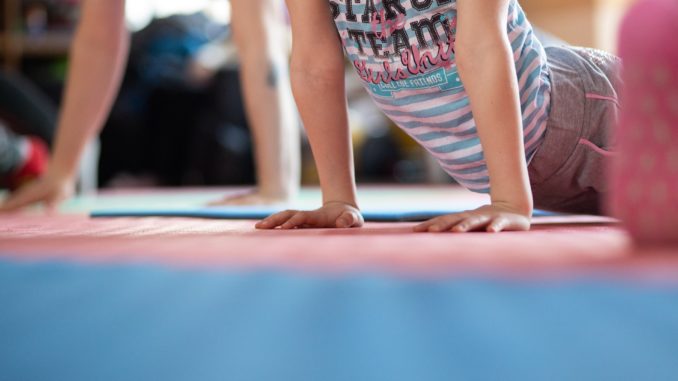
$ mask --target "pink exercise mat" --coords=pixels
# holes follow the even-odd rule
[[[414,274],[444,274],[474,271],[509,274],[538,275],[574,271],[619,271],[671,278],[678,270],[678,256],[667,252],[639,253],[631,247],[627,235],[616,225],[595,217],[561,217],[537,218],[532,231],[495,234],[412,233],[412,223],[369,223],[362,229],[303,230],[289,231],[260,231],[253,228],[254,221],[229,221],[176,218],[142,218],[90,219],[83,215],[33,216],[3,217],[0,221],[0,256],[24,260],[64,260],[93,263],[154,263],[184,267],[229,268],[233,267],[282,268],[327,272],[358,271],[390,271]]]

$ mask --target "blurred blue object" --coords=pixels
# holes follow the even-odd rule
[[[155,19],[143,29],[133,34],[130,49],[130,66],[137,70],[139,76],[146,85],[154,85],[162,82],[167,83],[186,83],[187,67],[192,57],[205,45],[226,38],[230,32],[229,27],[213,21],[203,13],[199,12],[191,15],[173,15],[165,18]]]
[[[0,380],[11,380],[495,380],[675,380],[678,374],[678,287],[610,279],[572,279],[525,281],[482,278],[415,279],[373,274],[323,275],[269,272],[183,270],[141,265],[90,266],[65,263],[18,263],[2,259],[0,263]]]

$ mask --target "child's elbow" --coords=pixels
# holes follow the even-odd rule
[[[471,57],[467,55],[462,55],[464,56],[459,55],[456,59],[456,63],[458,72],[463,76],[467,73],[471,73],[475,68],[473,67],[478,68],[477,64],[478,60]]]
[[[321,86],[325,84],[330,84],[335,85],[336,81],[343,81],[343,62],[334,62],[331,59],[325,60],[314,57],[293,56],[290,68],[291,78],[293,82],[301,82],[315,86]]]
[[[475,39],[471,40],[467,39],[455,42],[455,56],[457,67],[459,71],[470,71],[478,67],[478,65],[484,62],[500,60],[505,56],[510,53],[510,48],[503,39],[498,37],[498,38]]]
[[[457,41],[455,45],[455,54],[456,64],[459,71],[471,71],[476,64],[481,57],[477,44],[467,43],[461,41]]]

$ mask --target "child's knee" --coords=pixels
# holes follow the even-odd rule
[[[639,0],[630,10],[622,23],[619,36],[620,54],[625,58],[629,55],[633,56],[640,55],[650,57],[668,54],[678,55],[678,46],[675,42],[675,37],[678,32],[678,3],[673,0]]]
[[[620,38],[620,54],[623,60],[624,86],[618,136],[619,155],[613,163],[610,177],[612,191],[609,203],[612,212],[624,221],[631,234],[637,241],[650,243],[677,242],[675,227],[678,222],[677,214],[678,208],[678,150],[674,147],[678,133],[678,46],[673,39],[678,32],[678,3],[673,0],[640,0],[629,12],[623,23]]]

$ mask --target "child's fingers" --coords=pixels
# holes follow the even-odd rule
[[[467,232],[477,230],[484,228],[489,232],[512,231],[520,231],[529,230],[530,226],[530,222],[529,218],[517,214],[505,213],[494,213],[490,211],[479,211],[473,212],[468,212],[448,215],[437,217],[418,225],[413,229],[417,232],[442,232],[446,231],[461,232]]]
[[[52,198],[49,198],[44,201],[45,207],[47,214],[52,215],[54,215],[58,213],[58,207],[61,200],[60,199],[55,197],[50,197]]]
[[[36,202],[40,201],[44,198],[46,193],[44,189],[35,184],[31,184],[13,194],[4,202],[0,206],[0,212],[13,212]]]
[[[415,232],[437,232],[448,231],[455,225],[460,221],[469,216],[466,214],[452,214],[450,215],[440,216],[425,222],[415,227]]]
[[[438,223],[441,218],[442,217],[436,217],[436,218],[426,221],[414,227],[414,231],[417,232],[428,232],[430,228],[434,225]]]
[[[414,231],[417,232],[425,232],[429,231],[429,228],[438,223],[444,216],[440,216],[442,217],[437,217],[426,221],[414,227]]]
[[[472,216],[465,219],[460,222],[453,227],[451,231],[458,232],[466,232],[476,230],[488,225],[492,221],[492,217],[488,215],[475,215],[477,216]]]
[[[226,195],[228,196],[224,196],[219,199],[210,201],[207,204],[207,206],[215,206],[230,205],[234,204],[234,201],[239,200],[245,197],[245,195]]]
[[[498,216],[500,217],[497,217],[488,225],[486,230],[489,232],[493,232],[495,233],[500,232],[507,228],[507,227],[510,223],[509,219],[503,216]]]
[[[261,229],[272,229],[278,226],[280,226],[294,216],[299,211],[291,210],[285,210],[287,211],[280,212],[270,216],[259,222],[255,226],[256,228]]]
[[[508,216],[502,215],[495,218],[487,227],[488,232],[515,231],[522,231],[529,230],[530,226],[530,222],[527,218],[520,216]]]
[[[428,222],[421,223],[415,226],[413,229],[416,232],[424,232],[428,230],[429,222],[427,221]]]
[[[256,203],[251,196],[247,195],[248,196],[228,196],[223,198],[219,200],[212,201],[208,203],[208,206],[213,206],[236,205],[247,205]]]
[[[352,211],[346,211],[341,214],[336,220],[335,225],[338,228],[346,228],[357,227],[362,226],[362,220],[360,216],[356,212]]]
[[[292,229],[297,227],[301,227],[305,225],[313,225],[313,223],[316,219],[311,215],[311,212],[298,212],[295,214],[284,223],[281,226],[282,229]]]

